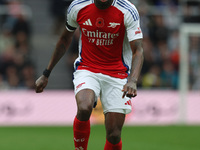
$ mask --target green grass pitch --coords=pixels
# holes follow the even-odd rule
[[[124,126],[122,133],[123,150],[200,150],[200,126]],[[0,150],[74,150],[73,143],[73,136],[72,127],[0,127]],[[91,128],[91,134],[88,147],[88,150],[103,150],[105,142],[105,129],[103,125],[92,125]]]

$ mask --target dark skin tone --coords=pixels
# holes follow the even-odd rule
[[[102,9],[106,9],[111,6],[111,5],[113,1],[114,0],[94,0],[94,2],[97,8]]]
[[[135,97],[137,94],[137,90],[136,86],[139,75],[142,67],[143,61],[143,54],[142,41],[140,38],[139,40],[135,40],[130,42],[130,44],[132,52],[132,68],[130,74],[128,78],[128,82],[124,85],[122,90],[123,94],[122,98],[127,97]],[[109,112],[105,114],[106,139],[111,143],[114,144],[120,143],[119,142],[121,138],[121,132],[124,122],[125,118],[125,114],[112,112]],[[89,120],[92,111],[95,98],[95,94],[93,90],[87,89],[83,89],[85,90],[82,90],[76,94],[77,110],[77,116],[76,114],[77,119],[81,121],[85,121]],[[74,32],[70,32],[66,30],[65,29],[57,43],[56,47],[51,58],[47,67],[47,69],[51,71],[63,56],[68,48],[69,48],[72,38]],[[48,78],[43,75],[36,80],[35,85],[35,89],[36,93],[41,93],[47,85],[48,81]],[[111,6],[113,0],[94,0],[94,2],[97,8],[102,9],[106,9]]]
[[[142,41],[140,38],[139,40],[135,40],[130,42],[131,47],[133,55],[132,56],[132,66],[130,75],[129,75],[127,84],[125,84],[122,90],[124,92],[122,98],[124,98],[126,96],[131,98],[132,97],[138,96],[137,95],[137,91],[136,86],[139,75],[143,64],[143,58],[144,60],[143,54]]]

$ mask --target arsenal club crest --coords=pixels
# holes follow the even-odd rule
[[[102,28],[104,25],[104,19],[102,18],[97,18],[96,22],[96,26],[100,28]]]

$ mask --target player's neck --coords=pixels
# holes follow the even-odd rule
[[[112,5],[113,1],[114,0],[94,0],[95,6],[100,9],[106,9]]]

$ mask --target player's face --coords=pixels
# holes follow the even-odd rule
[[[101,9],[105,9],[109,7],[110,5],[111,7],[111,5],[113,1],[114,0],[94,0],[94,2],[97,8]]]

